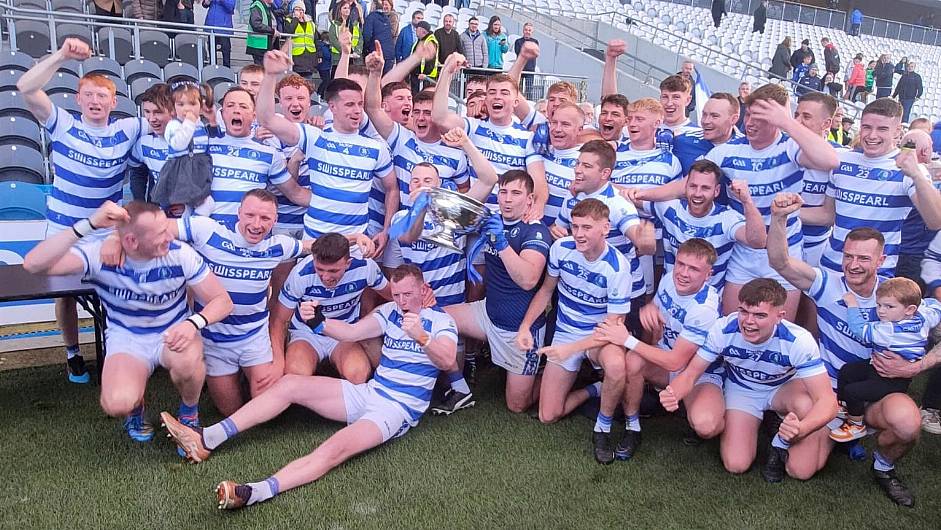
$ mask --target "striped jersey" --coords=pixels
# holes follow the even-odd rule
[[[547,271],[549,276],[558,278],[558,307],[556,325],[558,331],[581,337],[590,335],[597,324],[601,323],[608,314],[625,315],[630,312],[630,289],[632,282],[629,263],[625,257],[613,247],[606,243],[601,255],[593,261],[588,261],[584,255],[577,250],[574,239],[570,236],[555,241],[550,248]]]
[[[658,148],[647,150],[640,150],[632,149],[631,144],[622,142],[618,144],[616,151],[616,160],[610,181],[617,185],[635,187],[641,189],[653,188],[670,182],[681,176],[682,170],[679,160],[669,151],[665,151]]]
[[[821,260],[821,266],[836,272],[842,271],[841,259],[845,237],[852,229],[860,227],[871,227],[882,233],[885,239],[884,253],[886,257],[878,272],[883,276],[893,276],[898,258],[902,225],[914,205],[912,200],[916,191],[914,182],[897,167],[894,160],[900,151],[894,150],[886,155],[876,158],[868,158],[860,151],[846,151],[839,153],[840,163],[832,172],[826,194],[834,198],[836,214],[833,231]]]
[[[213,177],[211,185],[211,196],[215,204],[210,218],[233,228],[237,220],[238,207],[245,193],[254,189],[264,189],[270,184],[282,184],[290,179],[284,157],[280,151],[251,137],[237,137],[226,135],[220,138],[212,138],[209,147],[212,163]]]
[[[632,203],[619,194],[613,185],[609,181],[600,189],[590,194],[581,192],[574,198],[569,191],[561,212],[554,223],[569,230],[571,226],[571,213],[574,207],[583,200],[589,198],[597,199],[608,206],[610,229],[606,238],[607,242],[624,256],[630,265],[630,275],[632,279],[630,294],[631,299],[645,294],[644,280],[638,257],[633,242],[627,237],[627,233],[630,228],[639,224],[638,212]]]
[[[811,169],[805,169],[803,188],[801,195],[803,202],[803,207],[818,207],[824,204],[828,185],[830,180],[830,171]],[[803,244],[805,250],[824,244],[830,237],[832,226],[822,226],[802,224]],[[828,143],[839,153],[846,150],[841,144],[829,140]]]
[[[371,315],[380,325],[384,334],[380,360],[373,377],[367,384],[378,394],[400,406],[411,419],[410,425],[416,425],[428,407],[436,381],[440,371],[432,362],[423,348],[402,329],[403,315],[394,302],[389,302],[376,309]],[[432,340],[443,338],[457,343],[457,329],[454,320],[437,306],[432,308],[423,308],[419,313],[423,329],[429,334]]]
[[[930,331],[941,322],[941,305],[937,300],[926,298],[922,302],[912,317],[897,322],[887,321],[866,322],[867,312],[853,308],[848,309],[850,316],[850,325],[857,336],[877,353],[888,350],[911,362],[919,360],[925,355]],[[851,313],[855,310],[861,314],[862,322],[858,329],[853,324],[854,320]]]
[[[720,316],[719,303],[719,295],[715,288],[706,282],[698,292],[687,295],[681,295],[677,292],[672,274],[664,274],[660,282],[653,302],[659,310],[665,321],[664,329],[658,347],[668,350],[674,348],[677,338],[682,338],[700,347],[704,344],[709,330]]]
[[[423,222],[423,229],[420,238],[409,244],[398,241],[404,261],[418,266],[422,271],[424,279],[430,285],[439,306],[444,307],[465,302],[466,252],[453,250],[422,238],[437,233],[440,229],[431,215],[426,213]],[[393,223],[408,215],[407,210],[400,210],[393,218]],[[461,248],[465,247],[466,237],[462,236],[455,239],[455,245]]]
[[[307,210],[307,206],[296,205],[285,196],[276,185],[269,184],[268,190],[276,196],[278,204],[278,218],[277,223],[279,227],[291,229],[303,228],[304,216]],[[297,146],[289,146],[280,141],[275,135],[266,140],[267,144],[279,150],[285,158],[285,163],[288,163],[297,150]],[[309,172],[306,158],[300,161],[296,181],[301,188],[309,188],[310,184]]]
[[[52,105],[52,112],[44,125],[48,132],[49,148],[52,167],[55,176],[47,203],[47,218],[53,231],[60,231],[71,226],[79,220],[90,217],[100,205],[109,200],[120,204],[126,166],[132,151],[142,131],[149,131],[149,125],[140,118],[126,118],[117,120],[99,128],[90,127],[62,108]]]
[[[517,331],[530,304],[533,297],[541,285],[541,281],[531,289],[527,290],[519,286],[510,275],[501,257],[494,247],[488,243],[485,248],[485,261],[484,284],[486,295],[486,307],[489,318],[496,327],[508,331]],[[536,221],[528,223],[522,221],[510,222],[504,220],[504,233],[511,249],[519,255],[528,250],[537,252],[548,259],[552,237],[547,227]],[[540,314],[533,325],[537,328],[541,328],[545,320],[544,314]]]
[[[273,235],[254,245],[247,242],[238,230],[238,226],[231,230],[207,217],[185,216],[177,221],[179,239],[188,243],[200,254],[229,294],[234,305],[233,311],[221,321],[210,325],[201,330],[204,339],[217,343],[227,343],[243,340],[260,332],[267,333],[268,315],[267,300],[271,274],[274,268],[284,261],[293,259],[301,255],[301,247],[298,241],[288,236]],[[197,312],[203,308],[195,301],[194,307]]]
[[[175,241],[170,243],[168,254],[150,260],[140,261],[126,256],[122,266],[111,266],[103,264],[100,259],[103,238],[72,247],[71,251],[83,260],[84,278],[93,284],[107,312],[107,325],[125,330],[133,334],[159,334],[189,316],[190,312],[186,302],[187,287],[201,282],[211,273],[201,257],[188,245]]]
[[[283,306],[295,310],[291,322],[291,329],[309,329],[300,316],[299,307],[300,302],[314,300],[319,302],[325,317],[350,323],[354,323],[359,319],[361,298],[365,288],[380,290],[386,288],[387,282],[378,265],[371,259],[352,258],[348,268],[336,286],[329,288],[324,285],[315,269],[313,256],[308,256],[302,260],[293,268],[279,294],[279,301]]]
[[[308,165],[312,195],[311,202],[304,219],[306,236],[316,238],[326,233],[335,232],[347,235],[366,232],[368,221],[368,205],[369,195],[375,179],[380,179],[391,171],[392,165],[388,149],[384,142],[356,134],[344,134],[298,123],[299,139],[298,146],[304,154]]]
[[[812,334],[795,324],[783,320],[777,325],[771,337],[761,344],[754,344],[745,340],[740,331],[737,311],[717,320],[710,330],[704,343],[696,355],[711,364],[720,359],[724,360],[727,381],[745,389],[759,391],[770,391],[781,386],[793,378],[808,378],[827,373]]]
[[[938,274],[939,267],[935,264],[941,263],[941,231],[934,236],[925,253],[924,258],[926,265],[922,267],[922,279],[926,282],[929,293],[933,292],[937,287],[941,287],[941,278]],[[935,262],[934,264],[927,264],[928,261]]]
[[[664,271],[669,272],[675,264],[677,250],[682,243],[693,238],[701,238],[711,243],[717,253],[717,259],[712,268],[712,275],[708,282],[718,290],[724,287],[726,269],[736,241],[736,232],[745,226],[745,217],[733,209],[714,203],[712,211],[703,217],[697,217],[688,212],[688,202],[686,198],[654,203],[645,202],[645,207],[662,226],[662,241],[664,252]]]
[[[465,131],[471,141],[491,163],[498,176],[510,170],[527,170],[528,166],[535,164],[542,164],[542,159],[535,150],[533,143],[533,133],[515,121],[505,126],[498,126],[487,120],[480,120],[473,118],[464,118],[464,125]],[[488,198],[487,204],[496,204],[496,185],[494,191]]]
[[[700,128],[674,136],[672,152],[680,162],[683,175],[687,175],[693,163],[705,157],[705,155],[717,145],[703,137],[703,132]],[[745,136],[733,127],[729,141],[745,137]]]
[[[815,269],[815,278],[810,288],[803,292],[815,302],[817,309],[817,322],[819,331],[820,353],[834,388],[836,388],[838,373],[844,364],[869,359],[871,351],[869,347],[863,345],[853,334],[848,323],[847,307],[842,298],[847,292],[851,292],[847,285],[843,274],[833,272],[821,267]],[[854,292],[858,306],[863,311],[867,321],[872,322],[877,321],[875,289],[879,286],[877,282],[870,297],[862,297]]]
[[[556,149],[550,145],[540,153],[543,160],[548,188],[548,197],[545,207],[542,222],[547,226],[551,226],[556,220],[563,206],[565,199],[570,196],[569,189],[574,178],[574,170],[580,154],[580,145],[567,149]]]
[[[207,153],[209,144],[209,134],[204,124],[200,122],[195,124],[189,123],[185,124],[181,120],[174,118],[167,123],[165,130],[164,137],[169,147],[169,158],[177,158],[186,155],[190,152],[190,145],[192,145],[192,153]],[[186,131],[192,127],[192,131],[189,135]],[[186,141],[186,136],[190,137]]]
[[[361,121],[358,132],[362,136],[376,140],[384,141],[384,140],[370,120],[367,114],[363,112]],[[324,130],[333,130],[333,124],[334,120],[332,111],[328,108],[323,112],[324,122]]]
[[[128,162],[131,166],[138,166],[143,165],[147,167],[151,179],[154,185],[158,182],[161,171],[168,158],[169,148],[164,137],[153,133],[143,134],[138,138],[130,155]]]

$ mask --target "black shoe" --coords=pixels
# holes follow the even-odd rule
[[[615,458],[615,453],[611,446],[611,438],[610,433],[604,432],[598,432],[596,431],[592,433],[593,449],[594,457],[597,462],[604,465],[611,464]]]
[[[687,426],[686,432],[684,434],[682,439],[682,443],[686,446],[691,447],[697,447],[701,445],[705,440],[697,434],[695,430]]]
[[[779,483],[783,481],[786,473],[786,465],[789,454],[787,450],[772,445],[769,450],[767,461],[761,471],[762,476],[768,483]]]
[[[914,507],[914,498],[912,492],[899,480],[894,469],[887,472],[878,471],[873,467],[872,472],[874,478],[878,484],[885,493],[892,501],[901,506],[910,507]]]
[[[627,460],[631,458],[641,443],[641,432],[637,431],[627,430],[619,442],[615,450],[615,457],[619,460]]]
[[[458,392],[450,388],[445,394],[443,402],[433,407],[431,411],[433,415],[444,415],[448,416],[461,409],[473,407],[476,403],[473,393],[464,393]]]
[[[67,364],[68,378],[70,382],[80,384],[87,384],[90,380],[90,376],[87,370],[83,357],[79,354],[67,359]]]

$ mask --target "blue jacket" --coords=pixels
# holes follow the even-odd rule
[[[317,69],[323,79],[329,78],[332,66],[332,53],[329,42],[326,42],[319,39],[316,42],[317,49],[322,61],[317,65]]]
[[[854,24],[861,24],[863,20],[863,13],[858,9],[854,9],[854,10],[851,14],[851,23]]]
[[[362,32],[364,44],[363,47],[364,55],[374,51],[374,41],[379,40],[383,55],[387,61],[391,60],[395,52],[395,40],[392,32],[391,21],[386,13],[379,11],[374,11],[366,16]]]
[[[941,120],[940,122],[935,123],[932,131],[931,136],[933,144],[933,149],[935,153],[941,154]]]
[[[487,42],[489,55],[487,67],[493,69],[503,69],[503,56],[509,49],[506,32],[495,35],[491,35],[485,32],[484,33]]]
[[[204,25],[211,26],[229,28],[233,28],[233,15],[236,8],[236,0],[212,0],[208,9],[205,20]],[[223,35],[231,35],[231,32],[222,32],[220,31],[216,34]]]
[[[410,55],[417,38],[414,27],[409,22],[400,32],[396,41],[395,48],[395,57],[397,61],[401,61],[405,59]]]

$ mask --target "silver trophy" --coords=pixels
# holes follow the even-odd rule
[[[421,238],[434,243],[460,252],[464,251],[454,243],[457,238],[473,233],[477,233],[489,214],[489,210],[480,202],[457,192],[441,188],[423,188],[429,196],[429,203],[427,211],[434,220],[434,230]]]

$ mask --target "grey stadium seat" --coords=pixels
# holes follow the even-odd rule
[[[92,57],[84,61],[82,65],[85,74],[94,73],[99,73],[112,75],[118,77],[122,77],[122,72],[121,65],[116,61],[110,58],[98,56],[96,57]]]
[[[28,9],[33,9],[48,10],[48,6],[45,0],[15,0],[11,3],[17,7]]]
[[[61,47],[64,41],[68,38],[77,38],[86,42],[87,43],[91,43],[91,30],[89,26],[75,23],[60,23],[56,25],[57,47]]]
[[[0,54],[0,68],[7,69],[19,70],[24,72],[29,70],[35,63],[35,60],[27,54],[20,52],[5,51]]]
[[[111,37],[113,34],[114,50],[114,58],[119,64],[125,64],[134,59],[133,40],[133,36],[129,30],[121,28],[100,28],[98,32],[99,51],[103,55],[110,57],[110,45]]]
[[[129,84],[133,85],[134,81],[140,78],[147,78],[162,79],[162,72],[160,67],[154,62],[147,60],[138,59],[130,62],[124,65],[124,78]]]
[[[162,67],[168,65],[171,51],[169,38],[164,32],[151,30],[142,30],[140,33],[140,51],[142,58],[152,61]]]
[[[234,71],[230,68],[220,65],[211,65],[203,68],[201,75],[201,81],[215,87],[215,85],[224,81],[232,83],[236,82],[237,77]]]
[[[70,60],[60,65],[57,71],[60,72],[67,72],[72,74],[77,77],[81,77],[81,65],[78,61],[74,60]]]
[[[160,78],[142,77],[138,77],[131,82],[130,91],[135,104],[140,105],[140,98],[147,89],[161,82]]]
[[[49,27],[47,23],[33,20],[19,20],[15,22],[15,34],[17,47],[23,52],[34,58],[39,58],[49,52],[50,46]]]
[[[77,94],[79,78],[70,74],[61,72],[57,72],[52,78],[44,87],[44,91],[49,95],[63,92]]]
[[[45,182],[46,169],[43,156],[38,150],[20,145],[0,145],[0,181],[9,181],[13,180],[39,184]]]
[[[194,66],[198,65],[198,57],[201,49],[205,55],[206,39],[203,39],[202,48],[200,48],[198,41],[199,36],[191,34],[177,34],[174,39],[174,53],[177,60]]]
[[[42,140],[40,127],[35,121],[23,118],[11,117],[0,118],[0,145],[19,145],[32,148],[38,151],[42,150]]]
[[[83,13],[83,4],[81,0],[51,0],[51,6],[53,11],[58,12]]]
[[[232,82],[225,81],[215,84],[213,88],[214,94],[214,98],[217,104],[221,103],[222,99],[228,90],[238,85]]]
[[[119,118],[136,117],[138,114],[138,109],[136,104],[126,97],[118,96],[117,99],[117,105],[110,115],[112,119]]]
[[[198,82],[199,78],[199,73],[195,66],[191,64],[179,62],[175,62],[166,65],[163,69],[164,77],[168,81],[176,77],[182,76],[190,79],[191,81]]]
[[[106,74],[115,84],[116,92],[117,95],[127,97],[129,96],[129,88],[126,82],[121,78],[117,76]]]
[[[24,72],[20,70],[8,69],[3,69],[0,73],[0,91],[16,91],[17,89],[16,84]]]
[[[76,117],[80,116],[81,112],[76,100],[74,94],[63,93],[59,93],[50,96],[50,100],[57,106],[71,113]]]
[[[0,92],[0,117],[21,117],[35,121],[35,118],[26,107],[25,100],[19,92],[13,91]]]

